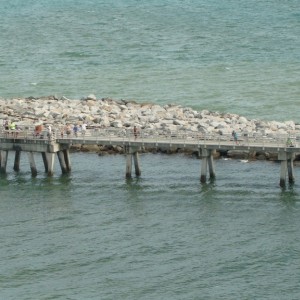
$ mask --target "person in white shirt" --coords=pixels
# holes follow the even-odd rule
[[[87,126],[87,124],[83,123],[81,126],[81,132],[84,137],[86,132]]]

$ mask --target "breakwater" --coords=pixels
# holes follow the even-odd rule
[[[107,98],[98,98],[91,94],[81,99],[69,99],[65,97],[58,98],[55,96],[39,97],[17,98],[8,99],[0,98],[0,119],[4,122],[13,122],[21,127],[40,124],[53,126],[55,128],[63,128],[67,125],[72,126],[86,124],[91,127],[118,130],[131,130],[135,125],[140,131],[169,134],[175,132],[179,134],[193,135],[197,133],[204,135],[230,135],[234,129],[240,137],[247,136],[262,136],[271,138],[294,136],[300,129],[300,125],[291,120],[283,122],[254,119],[249,119],[243,116],[226,112],[213,112],[205,109],[198,111],[176,104],[170,104],[162,106],[151,103],[138,103],[134,101],[122,100],[115,100]],[[255,152],[231,150],[223,154],[235,157],[258,159],[276,159],[277,155],[263,151]],[[113,147],[105,145],[101,147],[85,146],[79,144],[71,146],[77,150],[87,151],[91,149],[101,153],[124,153],[123,149],[119,147]],[[161,149],[150,149],[156,151]]]
[[[199,132],[205,134],[218,134],[222,135],[231,133],[233,129],[239,134],[247,134],[251,135],[255,134],[273,137],[280,135],[289,135],[300,129],[300,125],[291,119],[283,122],[273,121],[267,121],[256,119],[249,119],[243,116],[226,112],[213,112],[205,109],[198,111],[176,104],[170,104],[162,106],[151,103],[138,103],[133,101],[123,100],[115,100],[107,98],[98,98],[94,95],[90,95],[81,99],[68,99],[65,97],[59,98],[52,96],[33,98],[35,97],[6,99],[0,98],[0,119],[10,121],[20,125],[35,124],[39,123],[57,126],[80,124],[85,123],[89,125],[105,128],[132,128],[136,126],[141,129],[146,130],[162,130],[165,132],[180,131],[189,132]]]

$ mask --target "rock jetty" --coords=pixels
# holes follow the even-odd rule
[[[217,134],[224,135],[229,134],[234,130],[242,134],[250,134],[267,135],[271,137],[281,135],[288,134],[300,130],[300,125],[291,120],[283,122],[273,121],[265,121],[257,119],[250,119],[233,113],[213,112],[206,109],[198,111],[191,108],[175,104],[169,104],[161,106],[153,103],[138,103],[134,101],[122,100],[115,100],[108,98],[103,98],[99,99],[92,94],[81,99],[69,99],[65,97],[57,98],[56,96],[19,98],[8,99],[0,98],[0,120],[10,120],[21,126],[30,124],[43,123],[51,124],[55,127],[67,124],[78,124],[85,123],[91,126],[97,126],[107,128],[132,128],[134,125],[143,130],[161,130],[167,132],[184,130],[186,132],[200,132],[204,134]]]

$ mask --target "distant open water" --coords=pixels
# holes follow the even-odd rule
[[[54,177],[44,175],[41,156],[35,156],[39,175],[32,179],[26,155],[22,153],[21,172],[12,172],[13,156],[10,152],[6,176],[0,177],[0,300],[62,299],[156,299],[223,299],[300,299],[300,244],[299,240],[300,168],[295,166],[296,183],[283,189],[279,187],[280,164],[271,162],[242,162],[238,160],[216,160],[216,180],[203,185],[199,181],[201,160],[180,155],[141,155],[142,177],[125,180],[125,159],[123,155],[99,157],[94,154],[75,153],[71,155],[72,174],[61,177],[57,161]],[[93,92],[98,97],[133,99],[140,102],[175,103],[200,109],[237,113],[253,118],[298,121],[300,54],[299,1],[189,0],[184,1],[144,0],[85,1],[67,0],[0,0],[0,97],[18,97],[51,95],[79,98]]]
[[[259,1],[233,0],[222,1],[216,0],[171,0],[117,0],[113,1],[103,0],[78,1],[74,0],[14,0],[8,1],[0,0],[0,97],[15,97],[53,95],[80,98],[94,92],[98,98],[105,97],[134,100],[141,102],[155,102],[159,104],[175,103],[200,109],[237,113],[253,118],[300,121],[298,111],[300,91],[300,0],[285,1],[279,0]]]

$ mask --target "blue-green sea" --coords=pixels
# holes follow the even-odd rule
[[[216,160],[217,179],[200,185],[200,168],[201,160],[180,155],[144,154],[140,157],[142,174],[140,178],[125,179],[126,158],[121,155],[98,156],[94,154],[72,153],[71,159],[73,171],[69,176],[61,176],[57,163],[54,177],[49,178],[44,173],[41,156],[35,156],[39,175],[32,179],[26,157],[22,160],[21,171],[17,174],[10,170],[0,181],[1,196],[0,207],[0,279],[1,299],[129,299],[269,299],[299,299],[300,251],[299,231],[300,223],[300,168],[295,168],[297,184],[281,189],[279,185],[280,164],[272,162],[242,162],[238,160]],[[12,167],[13,156],[8,158]]]
[[[99,98],[106,97],[135,100],[139,102],[155,102],[159,104],[175,103],[200,109],[237,113],[253,118],[299,121],[298,109],[300,90],[300,0],[225,0],[83,0],[0,0],[0,96],[10,98],[14,97],[55,95],[78,99],[93,93]]]
[[[39,175],[32,177],[26,153],[21,154],[21,172],[13,172],[13,153],[9,153],[7,174],[0,177],[0,300],[101,299],[105,300],[242,299],[299,300],[300,296],[299,280],[300,276],[300,167],[295,165],[295,184],[279,188],[280,164],[266,161],[215,160],[216,179],[203,184],[199,181],[201,160],[183,155],[142,154],[140,158],[142,174],[139,178],[125,179],[126,158],[122,155],[99,156],[95,154],[71,153],[72,173],[62,176],[56,160],[54,176],[48,178],[44,172],[41,156],[35,155]],[[77,99],[92,93],[99,98],[106,97],[156,103],[163,105],[171,103],[214,111],[235,113],[256,119],[299,121],[300,77],[300,0],[294,0],[109,0],[0,0],[0,98],[53,96]]]

